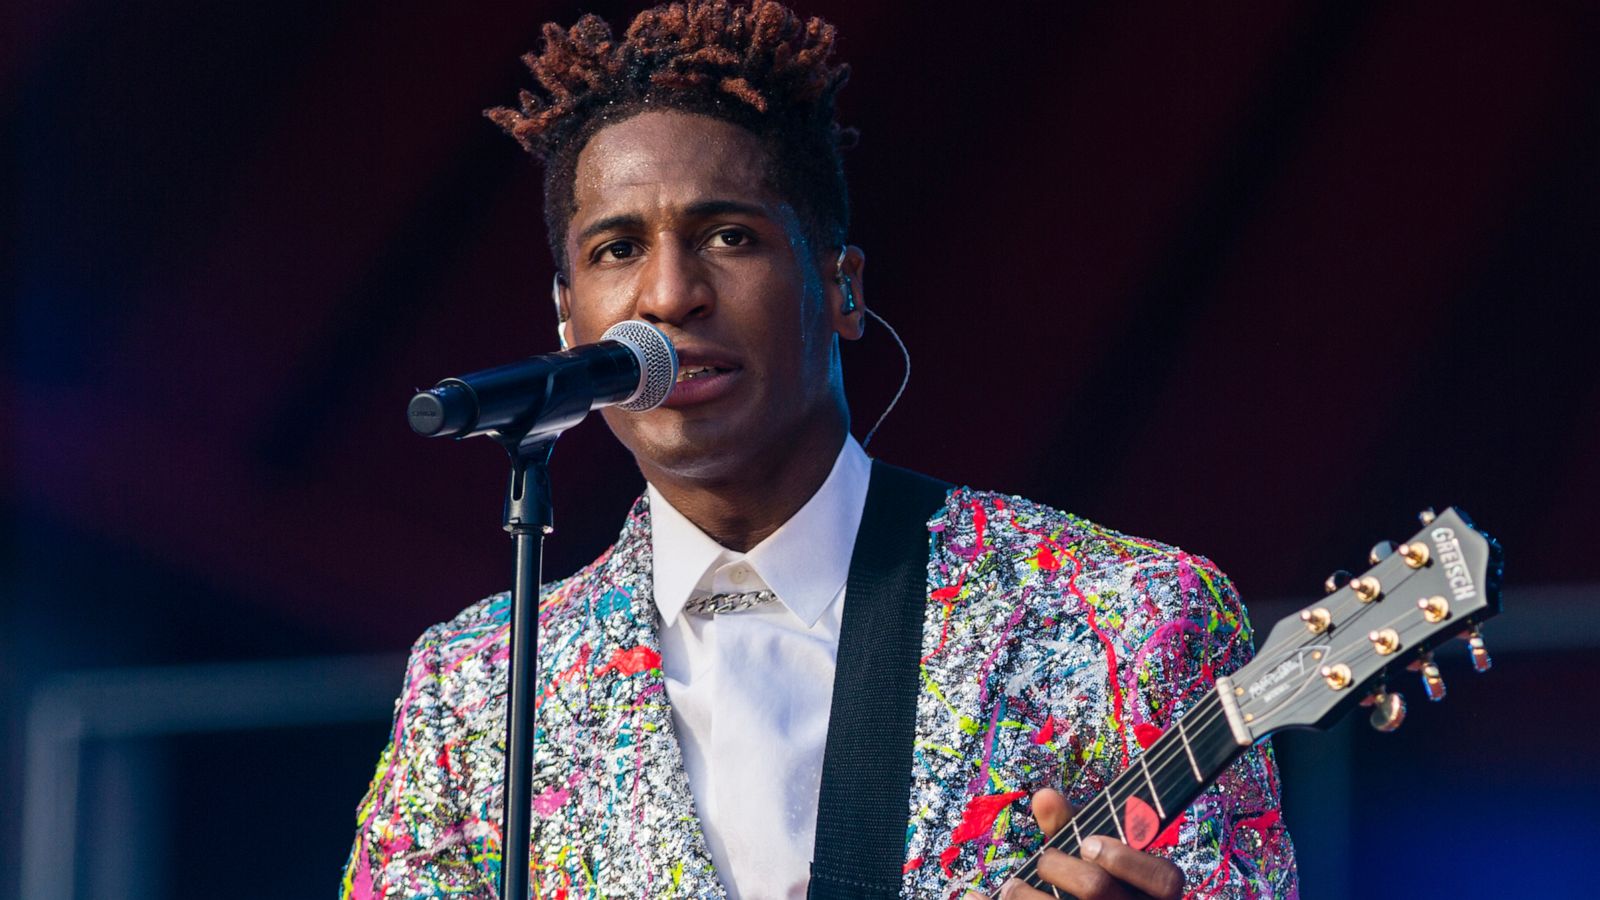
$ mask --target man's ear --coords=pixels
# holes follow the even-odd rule
[[[553,278],[551,295],[556,314],[558,325],[558,338],[561,349],[566,349],[571,346],[570,335],[570,304],[569,295],[570,291],[565,276],[558,270]]]
[[[861,248],[854,245],[846,245],[838,251],[837,255],[824,264],[825,303],[835,332],[844,340],[859,340],[864,334],[866,311],[864,277],[865,255]]]

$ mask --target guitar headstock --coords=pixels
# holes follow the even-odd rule
[[[1403,544],[1379,543],[1369,557],[1370,568],[1358,577],[1341,572],[1329,577],[1324,597],[1274,626],[1253,661],[1232,675],[1230,686],[1243,726],[1254,740],[1284,728],[1326,728],[1357,703],[1373,707],[1372,725],[1386,731],[1397,728],[1405,713],[1404,700],[1388,684],[1409,669],[1420,674],[1427,697],[1435,701],[1444,697],[1444,683],[1430,653],[1435,647],[1459,636],[1468,640],[1474,665],[1480,672],[1489,668],[1489,658],[1478,630],[1478,623],[1500,612],[1501,547],[1474,526],[1465,514],[1453,508],[1437,515],[1427,510],[1420,516],[1424,528]]]

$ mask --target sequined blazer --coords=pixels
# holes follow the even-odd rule
[[[955,899],[971,886],[990,893],[1038,844],[1037,828],[1025,808],[1029,791],[1062,786],[1075,804],[1086,803],[1212,685],[1249,659],[1252,644],[1244,610],[1228,579],[1208,560],[1015,497],[957,488],[930,522],[927,594],[902,897]],[[647,502],[641,497],[615,545],[587,568],[546,588],[542,598],[533,839],[534,893],[541,898],[724,898],[694,810],[660,666]],[[412,650],[391,737],[358,815],[358,833],[343,879],[342,898],[493,897],[499,878],[508,601],[503,594],[480,602],[423,634]],[[1292,847],[1279,813],[1277,771],[1268,745],[1250,749],[1146,850],[1166,855],[1185,871],[1188,897],[1284,897],[1298,894]]]

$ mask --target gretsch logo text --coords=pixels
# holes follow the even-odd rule
[[[1461,601],[1477,597],[1476,588],[1461,551],[1460,544],[1452,528],[1440,527],[1433,530],[1431,536],[1436,548],[1438,560],[1443,569],[1455,599]]]

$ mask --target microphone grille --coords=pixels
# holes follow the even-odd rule
[[[617,405],[621,409],[633,411],[646,411],[659,406],[666,398],[675,384],[678,372],[678,362],[675,349],[665,334],[649,323],[637,319],[623,321],[609,328],[602,336],[602,340],[613,340],[627,345],[639,359],[641,366],[640,387],[631,398]]]

